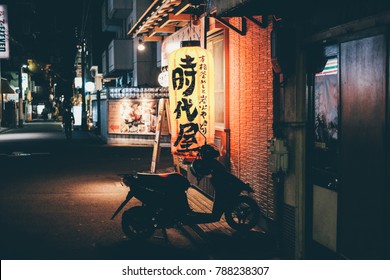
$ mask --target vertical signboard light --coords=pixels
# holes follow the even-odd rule
[[[7,10],[7,6],[5,5],[0,5],[0,59],[9,59],[9,40],[8,25]]]
[[[200,47],[200,41],[183,41],[181,48],[170,54],[168,66],[169,78],[169,91],[171,123],[171,145],[172,153],[185,156],[193,156],[195,153],[205,142],[210,143],[214,143],[214,88],[213,61],[211,53]]]
[[[9,40],[8,23],[7,10],[7,6],[5,5],[0,4],[0,83],[1,105],[1,124],[3,127],[4,123],[4,112],[5,108],[4,97],[2,90],[1,67],[1,59],[9,59]]]

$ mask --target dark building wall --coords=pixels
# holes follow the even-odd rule
[[[381,10],[381,5],[369,7],[362,5],[352,8],[347,15],[341,4],[341,10],[335,9],[334,17],[327,14],[328,10],[315,11],[307,18],[286,18],[284,23],[295,29],[296,48],[291,72],[286,75],[287,83],[279,93],[280,132],[287,139],[290,153],[290,167],[284,183],[284,201],[287,205],[295,207],[295,258],[321,258],[382,259],[389,257],[389,232],[388,188],[389,180],[385,170],[389,165],[388,147],[389,123],[388,119],[389,105],[384,98],[389,95],[389,89],[384,87],[388,78],[388,53],[384,52],[388,43],[389,10]],[[327,45],[335,44],[340,51],[340,63],[339,67],[341,108],[339,134],[341,140],[336,161],[339,168],[337,174],[337,188],[331,192],[336,193],[337,200],[334,212],[337,220],[336,247],[330,251],[313,240],[313,212],[324,197],[313,200],[313,189],[318,176],[313,171],[313,167],[316,163],[312,157],[313,145],[312,134],[311,95],[315,89],[311,81],[313,73],[312,66],[313,59],[320,61],[321,57],[313,57],[312,51],[318,44]],[[373,113],[366,114],[375,98],[375,107],[376,121],[371,121]],[[369,159],[373,152],[377,154],[375,162]],[[358,129],[355,120],[360,124],[364,124],[366,128]],[[378,42],[370,43],[376,36],[382,36]],[[335,182],[329,181],[323,187],[328,188]],[[369,63],[377,60],[376,67]],[[324,219],[317,224],[326,224]],[[376,136],[370,140],[370,134]],[[372,86],[366,87],[367,82]]]

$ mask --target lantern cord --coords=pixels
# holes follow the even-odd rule
[[[196,26],[198,25],[192,23],[196,21],[194,20],[198,20],[198,17],[196,15],[192,15],[191,20],[191,27],[192,33],[194,37],[195,40],[200,40],[200,35],[198,31],[197,33]]]
[[[192,16],[191,14],[191,19],[189,23],[189,31],[188,29],[189,36],[189,40],[192,40]]]
[[[188,36],[190,41],[191,40],[200,40],[200,35],[198,31],[197,33],[196,27],[197,26],[193,24],[193,20],[194,22],[196,19],[196,15],[191,15],[191,19],[189,23]]]

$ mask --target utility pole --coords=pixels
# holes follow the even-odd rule
[[[87,128],[87,124],[86,105],[85,86],[85,79],[86,59],[85,60],[86,53],[86,43],[85,39],[82,39],[81,44],[81,53],[82,81],[82,86],[81,90],[82,98],[82,129],[86,129]]]

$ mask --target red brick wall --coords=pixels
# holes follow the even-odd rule
[[[273,137],[272,125],[273,119],[273,77],[270,48],[270,33],[272,29],[272,22],[266,29],[262,28],[247,20],[247,33],[244,37],[229,29],[229,81],[229,120],[231,132],[231,168],[233,173],[252,186],[255,190],[255,197],[262,209],[269,217],[273,217],[274,209],[274,195],[271,174],[268,168],[268,158],[267,141]],[[240,18],[233,18],[229,21],[236,26],[240,26]]]

